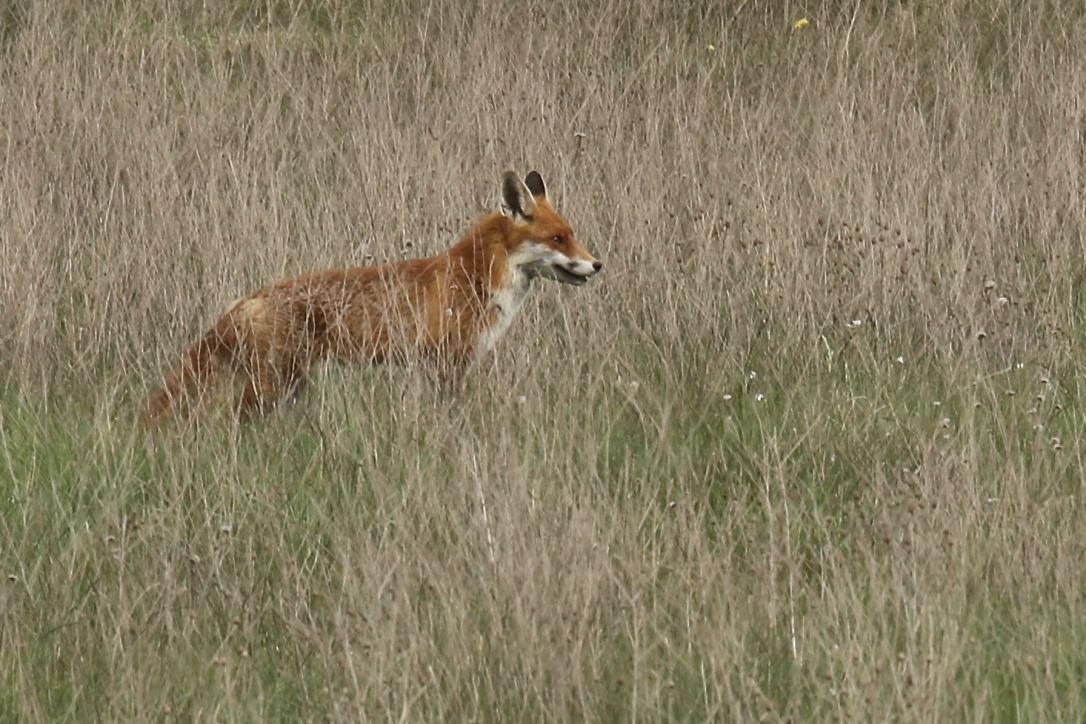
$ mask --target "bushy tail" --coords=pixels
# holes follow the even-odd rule
[[[150,394],[141,422],[145,429],[154,429],[162,426],[166,421],[188,418],[200,401],[207,397],[211,387],[215,384],[214,376],[221,373],[224,365],[230,365],[238,348],[238,337],[236,327],[225,317],[185,353],[178,365],[169,373],[162,387]]]

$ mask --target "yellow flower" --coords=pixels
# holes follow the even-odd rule
[[[797,30],[806,27],[809,23],[808,18],[801,18],[793,24],[793,28]]]
[[[708,52],[715,52],[717,47],[713,44],[709,44],[708,47]]]

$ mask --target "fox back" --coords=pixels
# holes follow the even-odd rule
[[[446,384],[459,385],[471,363],[493,348],[521,308],[537,277],[581,286],[603,266],[578,243],[569,224],[549,204],[543,179],[534,170],[523,181],[511,171],[502,176],[500,210],[480,218],[455,245],[442,254],[387,265],[324,270],[278,281],[235,302],[208,332],[189,348],[158,390],[151,394],[143,420],[146,427],[155,427],[165,418],[189,418],[214,405],[225,405],[241,417],[263,411],[296,391],[316,364],[326,360],[375,364],[421,362],[433,367]]]

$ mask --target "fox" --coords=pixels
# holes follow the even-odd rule
[[[226,406],[239,421],[265,412],[303,387],[312,369],[322,362],[375,364],[427,364],[445,387],[462,388],[468,369],[494,348],[525,303],[537,278],[581,287],[604,266],[578,242],[570,225],[549,203],[543,178],[534,170],[523,179],[509,170],[501,176],[500,208],[479,218],[457,243],[439,255],[374,266],[357,266],[316,271],[277,281],[234,302],[217,322],[185,352],[158,388],[151,393],[141,419],[144,428],[157,429],[169,420],[197,420],[210,408]]]

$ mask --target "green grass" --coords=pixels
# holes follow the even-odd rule
[[[10,388],[3,394],[4,556],[9,565],[7,605],[19,627],[7,633],[27,640],[8,679],[8,713],[33,711],[48,719],[110,716],[143,718],[166,706],[178,717],[202,717],[228,701],[227,716],[288,719],[334,709],[335,693],[359,686],[334,660],[366,652],[366,643],[342,641],[347,620],[420,651],[430,681],[416,682],[423,718],[468,718],[496,710],[541,719],[573,712],[602,719],[632,715],[636,691],[658,715],[680,719],[745,714],[845,716],[867,711],[901,718],[939,712],[960,717],[1052,716],[1077,695],[1083,648],[1069,539],[1048,550],[1037,544],[1050,534],[1080,526],[1074,440],[1083,412],[1063,389],[1041,402],[1030,394],[1043,387],[1035,370],[1017,366],[952,391],[939,378],[937,361],[872,361],[851,336],[816,361],[765,357],[727,393],[681,378],[669,389],[663,359],[646,356],[640,384],[615,383],[588,394],[594,404],[579,411],[582,421],[607,420],[593,458],[573,449],[569,464],[593,483],[544,476],[558,491],[532,490],[540,505],[586,494],[597,510],[635,509],[632,520],[602,523],[624,547],[607,558],[613,590],[606,599],[556,614],[574,621],[537,621],[511,589],[494,588],[487,544],[458,515],[435,517],[418,495],[441,495],[443,507],[472,492],[443,490],[442,481],[459,475],[494,441],[483,433],[501,400],[476,392],[466,413],[439,399],[427,428],[463,425],[455,439],[431,432],[396,409],[405,374],[353,370],[326,375],[308,396],[266,420],[238,429],[225,420],[164,440],[154,450],[123,416],[131,402],[95,412],[93,400],[36,403]],[[344,586],[355,546],[402,547],[418,557],[398,585],[400,600],[360,613],[359,591]],[[533,420],[514,417],[506,441],[526,469],[542,469],[572,441],[558,429],[542,440]],[[720,658],[720,643],[691,630],[691,602],[718,615],[745,610],[743,626],[723,633],[751,664],[738,669]],[[510,630],[527,637],[565,632],[579,647],[538,660],[502,642]],[[991,689],[983,698],[926,701],[911,691],[949,666],[949,688]],[[736,711],[704,699],[706,667],[735,688],[759,692]],[[704,549],[728,584],[689,569],[690,544]],[[434,582],[428,573],[453,551],[468,577]],[[548,704],[547,690],[572,677],[579,703]],[[386,688],[361,691],[373,713],[395,708]],[[110,695],[136,676],[162,680],[149,691]],[[387,688],[407,685],[405,665],[387,661]],[[362,378],[375,385],[366,402],[340,390]],[[405,396],[428,400],[434,391],[409,379]],[[465,652],[465,631],[496,632]],[[29,681],[68,682],[39,689],[30,701],[25,691]],[[992,558],[1012,554],[1028,545],[1029,560]],[[1037,606],[1053,614],[1042,624],[1030,614]],[[1038,672],[1044,666],[1067,672],[1048,680]],[[833,691],[875,699],[868,707]],[[1010,527],[1000,511],[1014,510],[1020,521]],[[780,385],[780,370],[793,371],[793,385]],[[946,509],[946,484],[960,508]],[[768,585],[769,600],[748,598]],[[1053,418],[1042,435],[1031,425]],[[553,520],[536,531],[563,529]],[[1055,451],[1050,436],[1069,441]],[[532,697],[518,683],[540,687]]]

